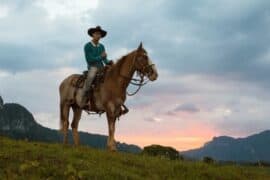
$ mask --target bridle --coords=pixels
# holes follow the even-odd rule
[[[132,93],[126,92],[127,95],[132,96],[136,94],[140,89],[143,86],[149,82],[149,79],[146,80],[144,77],[149,74],[152,70],[153,69],[149,69],[154,65],[156,64],[143,65],[140,61],[137,61],[142,68],[141,72],[140,70],[136,70],[137,74],[137,76],[140,76],[140,79],[131,78],[126,76],[122,74],[121,75],[121,70],[120,72],[120,76],[121,76],[127,79],[128,81],[129,79],[129,83],[133,85],[138,86],[137,90],[136,90]],[[134,66],[137,56],[137,52],[136,55],[133,57],[132,62],[132,66],[131,64],[130,68],[134,68]]]

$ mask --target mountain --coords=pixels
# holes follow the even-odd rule
[[[0,97],[0,109],[2,109],[4,104],[4,102],[1,96]]]
[[[62,134],[55,130],[44,127],[37,123],[34,119],[31,113],[24,107],[18,104],[12,103],[1,103],[3,101],[1,97],[0,100],[0,135],[7,136],[16,139],[24,139],[36,141],[53,142],[57,142],[62,143]],[[80,136],[80,143],[84,145],[88,145],[92,147],[98,148],[102,148],[102,149],[106,148],[107,136],[87,133],[83,132],[79,132]],[[130,145],[125,143],[121,143],[117,142],[117,148],[121,151],[136,153],[141,152],[141,148],[135,145]],[[69,142],[73,142],[71,131],[69,131]]]
[[[206,143],[203,147],[196,149],[181,152],[181,154],[187,157],[197,159],[201,159],[206,156],[214,158],[215,160],[224,161],[250,162],[254,162],[263,161],[270,162],[270,130],[267,130],[260,133],[249,136],[245,138],[234,138],[226,136],[214,137],[212,141]]]

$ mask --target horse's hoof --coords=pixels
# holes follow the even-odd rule
[[[116,148],[107,149],[111,152],[117,152],[117,149]]]
[[[123,111],[123,114],[125,114],[129,112],[129,110],[127,109]]]
[[[120,116],[126,114],[130,111],[128,110],[121,110],[119,117]]]
[[[107,149],[111,152],[116,152],[117,150],[116,146],[108,146]]]
[[[67,143],[63,143],[63,147],[69,147],[69,144]]]

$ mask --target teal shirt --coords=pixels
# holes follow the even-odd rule
[[[97,46],[95,46],[90,42],[89,42],[85,44],[84,49],[85,57],[87,64],[88,70],[91,66],[95,66],[99,68],[104,67],[104,64],[102,63],[108,64],[108,62],[109,62],[107,58],[102,58],[101,55],[103,51],[105,51],[104,45],[100,43],[97,44]]]

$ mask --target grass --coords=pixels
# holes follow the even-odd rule
[[[230,165],[208,164],[201,162],[196,162],[164,159],[150,156],[116,152],[109,152],[105,150],[100,150],[84,146],[74,147],[70,145],[66,146],[60,144],[33,142],[14,140],[4,137],[0,137],[0,179],[58,179],[134,179],[208,179],[237,179],[241,180],[246,179],[270,179],[270,168],[249,166]]]

